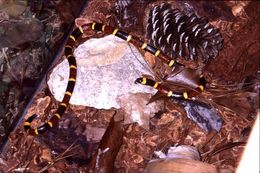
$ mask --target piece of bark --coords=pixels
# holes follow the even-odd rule
[[[113,173],[114,169],[114,163],[119,150],[121,145],[122,145],[124,132],[123,123],[123,114],[124,113],[120,112],[119,113],[115,113],[110,122],[105,133],[102,138],[99,145],[98,149],[92,159],[89,166],[88,172],[109,173]]]

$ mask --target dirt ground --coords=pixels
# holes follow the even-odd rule
[[[206,92],[205,97],[212,97],[207,102],[212,104],[219,112],[223,121],[223,126],[219,132],[213,131],[207,133],[194,122],[188,119],[181,105],[176,101],[164,100],[164,108],[149,120],[149,129],[144,128],[135,123],[124,125],[121,120],[124,114],[121,110],[114,109],[108,110],[100,110],[84,106],[70,105],[59,123],[59,127],[54,127],[46,133],[36,137],[28,136],[23,129],[23,121],[34,112],[39,112],[43,117],[32,124],[37,126],[49,118],[47,116],[57,109],[58,104],[48,90],[46,82],[41,85],[26,113],[15,130],[9,135],[8,142],[2,150],[0,157],[0,172],[92,172],[123,172],[132,173],[143,172],[148,162],[155,158],[154,152],[159,150],[166,151],[169,147],[177,144],[195,146],[199,151],[203,162],[209,163],[217,167],[235,171],[240,159],[259,108],[258,87],[259,75],[259,21],[259,13],[260,3],[255,1],[239,2],[203,2],[195,3],[191,0],[190,5],[201,15],[206,16],[213,25],[219,28],[224,40],[224,45],[217,58],[205,65],[203,72],[208,80],[217,87],[215,92]],[[146,1],[134,2],[130,0],[125,2],[112,0],[98,1],[93,0],[87,3],[82,14],[91,20],[99,21],[108,25],[118,26],[123,30],[138,35],[145,36],[145,17],[148,9],[154,1]],[[105,148],[114,149],[111,155],[106,154]],[[193,67],[193,62],[180,60],[187,65]],[[67,20],[71,13],[63,13],[63,17]],[[55,25],[55,21],[49,24]],[[63,56],[59,56],[59,62]],[[44,9],[41,13],[45,14]]]

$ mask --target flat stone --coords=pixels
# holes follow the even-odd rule
[[[70,104],[87,106],[102,109],[109,109],[113,107],[116,108],[124,107],[122,99],[116,99],[119,98],[123,98],[127,101],[131,96],[131,94],[140,93],[155,93],[155,90],[150,87],[142,86],[134,83],[135,80],[143,74],[149,74],[148,68],[147,64],[142,56],[134,46],[129,44],[123,40],[111,35],[101,38],[94,38],[90,39],[78,46],[74,52],[77,62],[78,67],[77,72],[77,79],[75,88],[70,101]],[[49,77],[48,84],[50,90],[54,96],[58,101],[62,101],[67,84],[69,72],[69,66],[67,60],[64,60],[54,68]],[[120,105],[118,101],[118,100],[120,100]]]

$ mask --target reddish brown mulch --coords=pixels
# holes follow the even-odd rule
[[[259,104],[256,86],[244,92],[242,85],[246,88],[246,83],[258,78],[257,73],[259,66],[259,22],[259,2],[251,2],[244,7],[244,12],[242,16],[230,18],[230,12],[223,13],[224,17],[212,17],[215,22],[218,18],[224,22],[218,24],[225,39],[224,47],[217,58],[206,66],[205,72],[207,77],[227,90],[233,85],[238,86],[235,93],[224,95],[215,99],[216,107],[220,112],[224,122],[220,132],[211,132],[207,134],[183,114],[181,107],[170,101],[165,101],[165,109],[150,119],[150,126],[148,130],[141,127],[137,124],[123,125],[122,120],[123,114],[122,110],[100,110],[83,106],[70,106],[61,120],[58,127],[53,128],[45,134],[35,138],[27,135],[24,131],[21,123],[17,130],[12,133],[0,157],[0,170],[6,172],[86,172],[90,170],[112,172],[113,167],[115,172],[127,172],[132,173],[143,172],[146,165],[154,156],[153,151],[158,150],[164,150],[168,147],[177,144],[193,145],[198,148],[204,161],[223,168],[228,168],[234,171],[237,166],[252,126],[256,116],[256,110]],[[89,2],[83,14],[90,19],[113,25],[119,21],[113,17],[119,15],[114,13],[114,0],[98,1]],[[55,111],[58,104],[46,89],[45,83],[43,89],[37,93],[34,100],[25,117],[26,118],[33,113],[38,113],[42,115],[49,115]],[[114,154],[106,155],[106,148],[112,149]],[[32,125],[37,125],[48,118],[44,117]],[[225,7],[230,9],[236,5],[227,3]],[[209,13],[201,8],[203,14]],[[138,19],[142,24],[144,19]],[[215,4],[217,11],[220,7]],[[141,29],[136,32],[143,32]],[[148,5],[143,2],[143,6]],[[196,9],[201,7],[196,5]],[[134,28],[131,33],[135,32]],[[131,13],[128,15],[136,15]]]

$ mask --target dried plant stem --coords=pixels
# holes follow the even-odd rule
[[[5,60],[11,76],[16,82],[19,82],[19,80],[13,72],[13,70],[10,64],[9,59],[6,53],[7,48],[2,48],[2,52]]]
[[[76,154],[72,154],[66,155],[66,154],[74,149],[75,149],[79,146],[74,144],[77,142],[75,141],[74,143],[69,146],[66,150],[55,158],[54,158],[52,162],[51,162],[47,165],[38,171],[36,172],[41,173],[45,171],[51,167],[56,163],[61,160],[65,159],[74,155]]]

